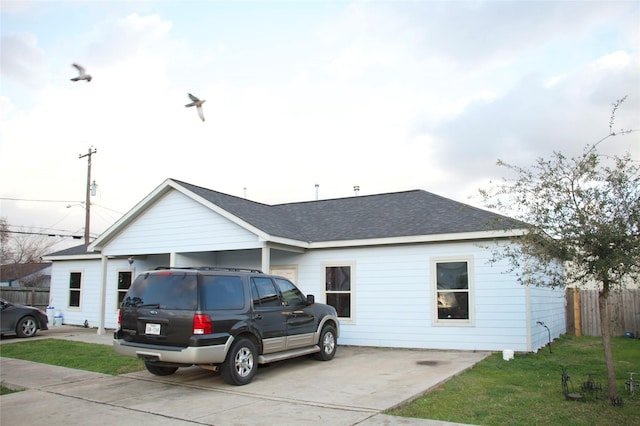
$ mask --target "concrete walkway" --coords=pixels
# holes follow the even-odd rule
[[[308,425],[322,423],[334,425],[453,425],[445,422],[388,416],[379,413],[414,399],[437,387],[449,378],[462,372],[487,356],[486,352],[439,351],[340,346],[335,358],[329,362],[320,362],[308,357],[280,362],[261,368],[251,384],[238,387],[225,384],[219,374],[196,367],[179,369],[173,376],[159,377],[144,371],[117,376],[112,376],[0,357],[0,376],[4,385],[27,390],[2,396],[0,400],[0,424],[36,424],[101,425],[107,423],[169,425],[195,424],[210,425],[290,425]],[[41,333],[34,339],[57,338],[111,345],[111,333],[99,336],[95,330],[63,326]],[[2,345],[25,340],[4,336],[0,341]]]

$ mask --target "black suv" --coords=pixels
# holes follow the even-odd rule
[[[309,354],[323,361],[331,360],[335,355],[339,330],[339,323],[335,309],[327,305],[314,303],[313,295],[304,296],[296,286],[284,278],[265,274],[256,270],[209,267],[194,268],[160,268],[142,273],[133,282],[120,307],[119,321],[120,327],[114,334],[113,347],[118,354],[142,358],[149,372],[160,376],[173,374],[179,367],[195,365],[210,369],[218,369],[226,383],[243,386],[253,379],[258,365]]]

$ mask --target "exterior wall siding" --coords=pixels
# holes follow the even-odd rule
[[[531,342],[530,351],[536,351],[549,343],[549,335],[552,340],[566,333],[566,300],[563,288],[557,289],[553,289],[542,287],[534,287],[529,289],[530,293],[531,325]],[[548,327],[549,331],[544,327]]]
[[[491,250],[481,247],[488,242],[448,242],[308,250],[303,253],[271,249],[270,266],[292,266],[297,272],[297,284],[305,294],[314,294],[318,302],[326,302],[324,266],[352,266],[352,295],[351,318],[341,321],[340,344],[349,345],[436,349],[536,351],[548,343],[547,329],[541,323],[550,328],[552,339],[566,332],[564,291],[545,288],[530,288],[521,286],[505,264],[490,264]],[[117,329],[118,297],[118,272],[131,271],[134,279],[140,272],[160,266],[216,266],[260,269],[262,264],[261,248],[267,243],[259,236],[176,190],[171,190],[151,204],[103,246],[102,255],[107,256],[105,314],[106,329]],[[54,261],[51,270],[51,306],[63,315],[65,324],[81,325],[86,321],[94,328],[100,324],[103,276],[101,259],[75,259]],[[434,261],[469,261],[471,320],[464,322],[438,321]],[[79,307],[69,307],[69,277],[71,272],[82,272],[82,287]],[[134,262],[131,266],[126,259],[133,255]]]
[[[495,350],[512,349],[518,351],[535,350],[544,344],[537,336],[535,342],[531,342],[531,323],[528,313],[526,288],[520,285],[512,275],[506,273],[507,265],[492,265],[488,263],[491,251],[471,242],[459,243],[431,244],[368,248],[321,250],[300,255],[280,253],[272,259],[272,264],[298,264],[298,284],[304,292],[315,294],[317,301],[325,302],[323,266],[327,264],[353,264],[353,319],[341,322],[340,344],[352,345],[471,350]],[[460,258],[472,259],[472,291],[474,314],[471,324],[455,325],[436,324],[435,286],[432,274],[433,259]],[[551,299],[557,304],[548,307],[555,318],[562,318],[564,309],[556,303],[563,296],[546,290],[538,297]]]
[[[506,273],[506,265],[489,265],[490,251],[472,242],[456,242],[358,248],[327,249],[296,253],[272,249],[271,266],[295,265],[297,269],[297,284],[305,294],[314,294],[318,302],[326,302],[324,265],[352,265],[352,287],[353,301],[352,318],[341,322],[340,344],[345,345],[435,349],[534,351],[548,343],[547,330],[535,322],[542,321],[552,330],[552,339],[565,332],[563,292],[544,288],[527,288],[520,285],[512,275]],[[85,261],[55,261],[52,270],[52,306],[62,310],[65,324],[82,325],[85,319],[93,326],[99,325],[101,276],[101,260]],[[473,313],[471,323],[453,325],[436,323],[435,285],[432,271],[434,259],[470,259]],[[180,266],[201,266],[206,265],[251,268],[260,268],[261,258],[260,249],[227,251],[175,253]],[[106,329],[117,329],[117,273],[130,267],[125,257],[108,260],[106,296]],[[68,308],[68,285],[70,271],[83,272],[81,308]],[[133,267],[134,277],[145,270],[168,265],[167,254],[136,258]]]
[[[171,191],[153,205],[132,223],[115,239],[109,242],[103,251],[105,255],[112,256],[117,255],[150,254],[177,252],[195,252],[221,250],[234,250],[260,247],[257,236],[230,221],[197,202],[176,191]]]
[[[54,312],[62,314],[64,324],[79,325],[83,325],[86,319],[90,325],[98,326],[99,313],[100,289],[101,276],[100,260],[76,260],[74,261],[59,261],[53,262],[51,278],[50,299],[50,306],[54,307]],[[80,307],[69,307],[69,292],[70,272],[82,272],[80,304]]]

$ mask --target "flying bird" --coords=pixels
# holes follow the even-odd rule
[[[74,81],[85,80],[89,83],[92,79],[91,75],[90,75],[86,73],[84,68],[81,66],[73,62],[72,66],[77,69],[79,74],[78,76],[71,79],[69,80]]]
[[[189,93],[188,94],[188,95],[192,102],[186,105],[185,106],[185,107],[189,107],[196,106],[199,116],[204,123],[205,120],[202,105],[207,100],[201,100]]]

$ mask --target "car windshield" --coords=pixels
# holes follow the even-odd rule
[[[195,310],[197,307],[197,282],[195,274],[164,272],[160,274],[152,274],[148,273],[140,275],[132,284],[127,294],[122,303],[122,307],[141,307],[167,309],[182,310]]]

